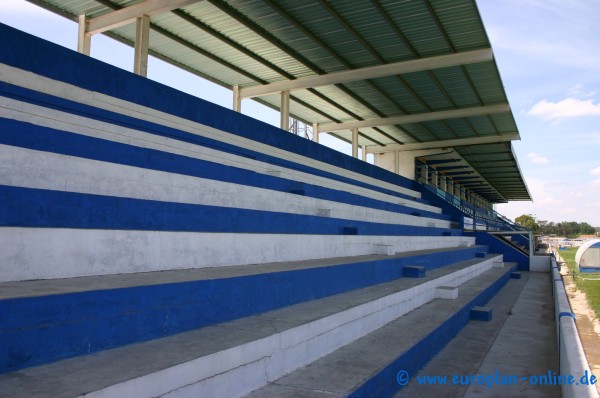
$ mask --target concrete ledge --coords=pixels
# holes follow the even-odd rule
[[[492,319],[492,309],[489,307],[476,306],[472,308],[471,307],[470,315],[470,319],[472,320],[485,321],[491,321]]]
[[[559,366],[561,375],[583,375],[587,372],[590,373],[590,367],[584,352],[577,328],[574,316],[571,311],[570,305],[562,279],[558,270],[556,259],[553,254],[551,257],[551,277],[553,281],[553,291],[559,353]],[[595,385],[578,383],[570,384],[566,383],[561,385],[562,398],[598,398],[599,395]]]
[[[404,277],[413,278],[421,278],[425,277],[426,272],[426,268],[423,266],[414,266],[408,265],[410,266],[404,266],[403,271],[403,275]]]
[[[435,298],[440,299],[444,299],[453,300],[457,298],[458,298],[458,287],[446,286],[441,286],[436,289],[435,296]]]
[[[512,272],[510,276],[513,279],[521,279],[521,273],[519,272]]]

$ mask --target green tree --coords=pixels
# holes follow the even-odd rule
[[[533,232],[538,232],[540,228],[540,227],[536,219],[533,215],[529,214],[523,214],[515,219],[515,223],[524,227],[532,231]]]

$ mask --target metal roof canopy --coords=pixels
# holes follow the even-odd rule
[[[135,71],[144,75],[144,44],[151,55],[233,90],[238,108],[243,98],[253,98],[275,109],[289,110],[290,115],[348,142],[364,147],[369,154],[427,148],[454,148],[475,172],[486,180],[479,194],[494,203],[512,200],[531,200],[510,143],[519,136],[478,10],[474,0],[335,0],[144,0],[27,0],[80,23],[80,51],[89,52],[91,34],[102,33],[130,45],[143,42],[136,51]],[[497,158],[503,165],[489,166]]]

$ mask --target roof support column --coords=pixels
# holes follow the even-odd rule
[[[313,123],[313,138],[312,138],[314,142],[319,143],[319,132],[318,127],[319,127],[317,123]]]
[[[394,172],[395,174],[399,174],[400,172],[400,153],[399,151],[395,151],[394,154]]]
[[[150,17],[146,15],[136,18],[136,37],[134,55],[134,73],[146,77],[147,75],[148,61],[148,57],[150,25]]]
[[[289,131],[289,102],[290,94],[289,90],[281,91],[281,98],[280,125],[281,129],[286,130],[284,131]]]
[[[91,48],[91,35],[87,31],[87,19],[85,15],[79,15],[78,20],[78,39],[77,50],[78,52],[89,56]]]
[[[354,158],[358,158],[358,130],[359,129],[355,128],[353,129],[352,130],[352,155]]]
[[[366,162],[367,161],[367,157],[366,146],[362,145],[364,146],[361,146],[361,148],[362,160]]]
[[[242,99],[240,95],[240,87],[236,85],[237,86],[233,86],[233,110],[236,112],[241,112],[241,103]]]

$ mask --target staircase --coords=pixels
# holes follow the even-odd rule
[[[422,198],[414,182],[263,123],[4,26],[0,29],[0,140],[0,396],[81,396],[224,396],[307,396],[390,396],[401,387],[396,378],[400,369],[415,372],[436,354],[471,319],[474,307],[483,306],[515,273],[516,266],[457,228],[452,217]]]

